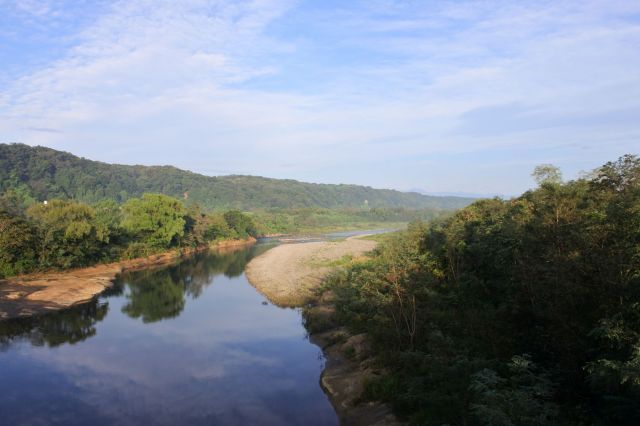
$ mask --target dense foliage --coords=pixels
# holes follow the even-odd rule
[[[33,240],[39,242],[37,250],[39,258],[39,264],[45,267],[67,267],[87,265],[100,259],[103,246],[108,240],[109,230],[97,221],[95,211],[91,206],[75,202],[59,200],[53,200],[47,204],[35,204],[27,209],[27,218],[32,222],[34,230],[32,234]]]
[[[341,229],[367,229],[405,227],[408,222],[419,220],[428,221],[451,214],[451,212],[428,209],[384,208],[356,209],[339,209],[306,208],[302,209],[281,209],[259,210],[250,213],[260,234],[286,234],[312,232],[333,231]]]
[[[153,247],[165,248],[179,243],[185,232],[186,216],[187,212],[181,201],[164,195],[156,194],[144,194],[141,199],[130,199],[123,206],[124,217],[122,223],[122,227],[141,241]]]
[[[355,265],[335,275],[328,284],[336,294],[337,317],[357,331],[370,334],[380,362],[389,374],[369,383],[364,397],[389,401],[397,413],[416,424],[505,425],[580,424],[640,424],[640,159],[629,155],[605,165],[588,177],[562,184],[558,171],[545,165],[534,172],[540,187],[512,200],[481,200],[447,218],[427,225],[416,223],[407,231],[383,244],[370,261]]]
[[[53,199],[46,203],[33,203],[26,207],[25,199],[13,190],[0,196],[0,277],[53,268],[60,269],[90,265],[95,263],[142,256],[172,248],[193,247],[203,246],[218,240],[245,238],[256,235],[256,228],[251,217],[238,211],[205,214],[194,204],[188,210],[180,200],[159,194],[145,194],[140,198],[129,199],[123,206],[107,199],[91,205],[75,201]]]
[[[92,161],[66,153],[43,147],[32,147],[21,144],[0,144],[0,193],[12,190],[41,201],[54,198],[71,199],[92,203],[102,200],[112,200],[123,202],[131,198],[139,197],[144,193],[159,193],[197,203],[207,209],[230,209],[249,210],[261,208],[298,208],[319,207],[323,208],[402,207],[415,209],[424,208],[439,210],[460,208],[470,203],[471,199],[455,197],[432,197],[414,193],[375,189],[365,186],[316,184],[249,176],[209,177],[167,166],[154,167],[115,165]]]

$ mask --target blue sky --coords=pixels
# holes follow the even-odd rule
[[[332,1],[257,0],[253,1],[159,0],[129,1],[0,0],[0,141],[49,146],[100,161],[134,164],[169,164],[206,174],[250,174],[317,182],[362,184],[395,189],[486,194],[517,194],[534,185],[529,174],[537,163],[556,163],[569,179],[627,153],[640,154],[640,2],[632,1]]]

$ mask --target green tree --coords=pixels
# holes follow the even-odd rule
[[[149,246],[157,248],[166,248],[178,245],[185,232],[185,217],[187,212],[182,202],[174,198],[159,194],[144,194],[141,199],[131,199],[125,203],[122,209],[123,213],[123,219],[122,224],[123,228]]]
[[[373,381],[365,396],[390,402],[395,410],[415,424],[638,424],[640,420],[640,212],[640,159],[630,155],[604,165],[592,174],[574,181],[562,182],[558,169],[547,166],[535,170],[540,186],[513,200],[480,200],[448,217],[403,233],[395,240],[385,242],[370,261],[355,265],[332,277],[327,286],[335,293],[337,318],[358,333],[367,332],[379,354],[378,360],[389,374]]]
[[[536,166],[532,174],[532,176],[538,185],[546,184],[558,184],[562,182],[562,174],[559,168],[551,164],[542,164],[537,166]]]
[[[100,260],[102,250],[109,237],[108,229],[97,221],[95,211],[91,206],[71,201],[51,200],[47,205],[41,204],[33,205],[27,210],[27,214],[38,226],[40,246],[39,255],[41,265],[66,268],[71,267],[88,265]]]
[[[248,236],[255,236],[256,232],[255,225],[250,217],[237,210],[232,210],[224,213],[224,218],[230,228],[236,233],[237,237],[241,238],[245,238]]]
[[[35,203],[35,200],[30,194],[23,184],[22,184],[14,188],[11,188],[4,192],[0,197],[0,211],[4,211],[15,216],[23,215],[27,207]]]
[[[556,423],[558,415],[558,405],[550,401],[554,393],[553,385],[546,372],[542,371],[532,362],[528,356],[514,356],[509,362],[505,378],[493,370],[486,368],[472,375],[470,387],[472,395],[471,411],[479,424],[490,425],[521,425],[542,426]]]
[[[94,204],[93,207],[96,213],[96,219],[104,228],[109,229],[112,235],[119,230],[122,219],[122,208],[118,203],[113,200],[103,200]]]
[[[207,216],[205,233],[204,233],[206,241],[211,241],[221,239],[231,238],[233,236],[233,232],[229,226],[223,214],[216,213],[212,213]]]
[[[19,217],[15,217],[0,211],[0,277],[7,276],[29,272],[37,266],[38,257],[37,256],[39,245],[37,232],[31,223]]]

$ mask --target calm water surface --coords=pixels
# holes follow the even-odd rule
[[[324,362],[320,349],[307,340],[299,311],[264,304],[265,300],[246,280],[243,268],[251,258],[269,247],[259,246],[229,254],[202,254],[169,268],[128,274],[98,300],[76,308],[39,318],[0,323],[0,425],[136,425],[140,424],[241,425],[336,425],[336,414],[318,383]]]

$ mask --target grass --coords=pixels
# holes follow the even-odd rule
[[[308,264],[313,267],[332,267],[330,268],[345,267],[351,265],[353,262],[354,258],[351,254],[347,254],[338,259],[328,260],[312,261]]]
[[[297,229],[295,233],[300,234],[321,234],[348,231],[360,231],[365,230],[388,229],[407,228],[407,222],[368,222],[345,222],[341,224],[310,227],[301,227]]]
[[[360,237],[356,237],[361,239],[375,241],[379,243],[383,243],[397,236],[400,231],[396,231],[392,232],[378,234],[368,235]]]
[[[265,234],[303,235],[308,234],[313,235],[347,231],[356,231],[382,229],[391,229],[406,228],[408,222],[404,221],[368,221],[346,220],[336,220],[325,223],[311,226],[299,225],[293,225],[282,228],[274,227],[259,227],[261,232]]]

